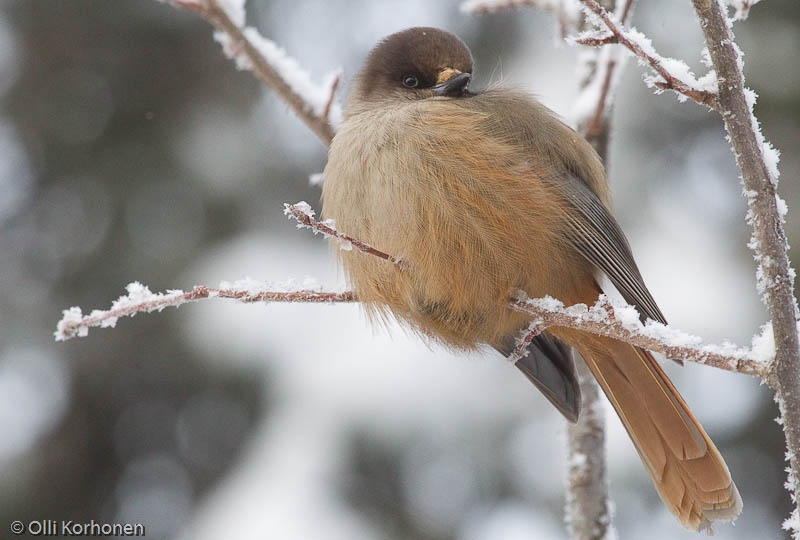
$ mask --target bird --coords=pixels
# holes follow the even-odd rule
[[[394,319],[428,339],[458,350],[474,350],[488,345],[508,357],[530,318],[508,308],[510,295],[521,290],[531,298],[550,296],[566,304],[593,304],[603,292],[600,284],[604,275],[642,318],[667,323],[642,277],[625,236],[612,213],[610,191],[602,161],[589,143],[536,99],[522,91],[503,87],[472,92],[473,58],[469,47],[454,34],[437,28],[415,27],[387,36],[370,51],[349,92],[344,109],[344,119],[330,145],[322,193],[322,216],[335,222],[337,229],[399,259],[399,265],[353,250],[336,250],[347,278],[370,319],[377,322]],[[577,421],[581,402],[572,349],[579,353],[617,413],[666,507],[689,529],[702,530],[715,521],[731,521],[741,513],[742,501],[723,457],[661,367],[649,351],[608,337],[552,326],[532,340],[528,354],[514,364],[571,423]]]

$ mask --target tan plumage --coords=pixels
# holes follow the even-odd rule
[[[642,313],[663,322],[663,317],[643,283],[622,233],[611,216],[609,195],[602,164],[587,142],[526,94],[503,90],[472,94],[465,90],[473,64],[468,50],[455,36],[435,29],[419,28],[391,36],[372,51],[349,97],[345,121],[331,144],[323,191],[323,215],[335,219],[338,229],[402,260],[402,268],[356,251],[338,251],[357,296],[374,316],[392,315],[416,330],[455,348],[468,349],[487,343],[504,352],[528,320],[507,308],[508,294],[519,288],[532,297],[551,295],[567,304],[594,303],[601,291],[595,276],[602,270]],[[564,355],[562,341],[578,349],[623,421],[664,502],[685,526],[696,529],[713,520],[731,520],[741,511],[741,501],[720,454],[650,353],[614,340],[580,332],[554,328],[535,344],[537,353],[519,367],[569,419],[575,419],[580,404],[569,355]]]

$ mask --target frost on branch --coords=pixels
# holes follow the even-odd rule
[[[211,23],[217,30],[214,35],[228,57],[234,60],[239,69],[252,71],[256,77],[274,90],[294,111],[299,117],[326,145],[330,143],[336,130],[342,119],[342,108],[335,98],[343,74],[340,68],[324,77],[322,84],[315,84],[308,73],[278,45],[263,36],[254,28],[245,26],[246,20],[243,0],[160,0],[172,5],[194,11]]]
[[[132,282],[126,286],[127,295],[123,295],[113,302],[109,310],[93,310],[89,315],[84,316],[80,307],[73,307],[63,311],[63,317],[58,323],[54,334],[56,341],[64,341],[73,337],[86,337],[90,326],[109,327],[115,327],[119,316],[132,316],[140,312],[160,311],[168,305],[181,305],[172,303],[178,301],[185,292],[178,290],[171,290],[166,293],[152,293],[148,287],[138,282]]]
[[[622,47],[604,47],[598,52],[586,50],[582,50],[579,56],[579,69],[586,71],[590,66],[595,71],[590,75],[582,74],[581,79],[588,81],[580,90],[573,106],[572,114],[575,124],[579,126],[586,126],[587,135],[591,135],[608,115],[612,107],[617,83],[620,78],[628,55]]]
[[[147,286],[134,282],[126,286],[128,293],[117,299],[108,310],[94,310],[88,315],[83,315],[81,308],[75,307],[65,310],[54,334],[56,341],[65,341],[74,337],[85,337],[90,327],[114,327],[120,317],[134,316],[138,313],[160,311],[167,307],[178,307],[184,304],[210,298],[226,298],[248,303],[257,302],[310,302],[315,303],[350,302],[355,299],[350,291],[322,291],[315,280],[307,278],[300,286],[293,280],[281,283],[267,283],[246,278],[232,283],[222,281],[218,288],[196,286],[190,291],[170,290],[165,293],[152,293]]]
[[[258,30],[252,27],[243,28],[243,35],[278,73],[294,93],[304,101],[312,114],[318,118],[327,119],[335,128],[339,126],[342,120],[342,110],[340,104],[333,100],[343,74],[341,68],[327,74],[319,85],[313,82],[309,73],[299,65],[296,60],[287,54],[285,50],[270,40],[261,35]],[[254,67],[251,59],[234,41],[231,36],[221,31],[216,31],[213,38],[221,44],[226,55],[235,61],[237,68],[241,70],[253,71]]]
[[[466,0],[460,4],[460,11],[465,14],[472,15],[497,12],[520,7],[532,7],[552,14],[558,22],[559,30],[562,37],[575,30],[580,21],[581,15],[579,0]]]
[[[690,98],[715,110],[720,110],[717,98],[717,77],[713,69],[699,79],[684,61],[662,56],[656,51],[649,38],[634,28],[625,28],[595,0],[581,0],[587,20],[595,28],[568,40],[573,43],[589,45],[607,45],[617,43],[624,46],[634,54],[641,65],[650,67],[653,71],[644,77],[645,83],[659,93],[665,90],[672,90],[676,92],[680,101]]]
[[[770,325],[764,325],[761,333],[754,337],[751,348],[741,348],[728,342],[717,345],[702,344],[702,340],[698,337],[651,320],[642,325],[638,312],[633,306],[612,302],[603,294],[591,308],[581,304],[566,307],[559,301],[550,297],[530,299],[520,291],[510,301],[510,308],[537,318],[537,323],[543,327],[556,326],[571,328],[621,340],[655,352],[659,352],[672,359],[700,363],[727,370],[758,376],[763,376],[774,358],[775,348]]]
[[[732,20],[735,21],[747,19],[750,8],[762,0],[724,0],[725,4],[731,7],[735,10]]]
[[[325,238],[333,238],[338,241],[340,249],[349,251],[355,248],[364,253],[376,256],[396,264],[402,268],[404,268],[403,262],[396,258],[379,250],[364,242],[337,231],[333,220],[326,220],[321,222],[315,219],[315,212],[308,203],[303,201],[293,204],[284,204],[284,214],[298,221],[297,228],[309,228],[316,234],[322,233]]]

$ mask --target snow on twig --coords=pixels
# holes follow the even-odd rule
[[[57,328],[54,334],[56,341],[65,341],[74,337],[85,337],[91,327],[115,327],[119,317],[134,316],[139,313],[159,312],[168,307],[178,307],[184,304],[210,298],[220,298],[235,299],[245,303],[262,302],[306,302],[317,303],[354,302],[354,295],[348,291],[335,292],[320,290],[316,288],[297,288],[293,282],[278,284],[270,284],[247,279],[232,283],[224,282],[217,288],[198,285],[188,291],[178,290],[169,290],[165,293],[152,293],[148,287],[137,282],[130,283],[126,287],[127,293],[113,302],[109,310],[94,310],[85,316],[80,307],[72,307],[63,311],[63,317],[57,324]]]
[[[522,331],[516,339],[515,347],[511,353],[507,358],[512,364],[516,364],[520,360],[529,354],[528,348],[535,337],[541,334],[546,328],[541,319],[533,318],[527,328]]]
[[[700,363],[727,370],[764,377],[774,355],[771,326],[766,325],[759,336],[754,337],[751,349],[740,348],[728,343],[720,345],[702,345],[699,338],[653,321],[641,324],[638,313],[634,307],[622,304],[613,305],[604,294],[591,309],[582,304],[566,307],[561,302],[550,297],[530,299],[520,290],[509,299],[509,308],[532,316],[533,322],[519,339],[510,359],[515,362],[524,356],[524,349],[534,337],[550,326],[566,327],[610,337],[661,353],[670,358]],[[170,290],[165,293],[152,293],[149,288],[137,282],[127,285],[128,294],[113,302],[110,310],[95,310],[84,316],[80,307],[65,309],[54,333],[57,341],[86,336],[90,327],[114,327],[119,317],[132,316],[138,313],[157,311],[206,298],[228,298],[246,302],[348,302],[357,301],[355,294],[349,291],[331,292],[308,287],[297,289],[294,283],[274,284],[245,280],[232,283],[224,282],[217,288],[196,285],[191,291]],[[285,205],[285,214],[297,220],[299,228],[308,228],[327,237],[331,237],[366,254],[372,255],[407,269],[402,261],[367,244],[338,231],[331,221],[320,222],[314,218],[314,212],[306,202]]]
[[[373,247],[366,243],[351,237],[336,230],[334,220],[326,220],[322,222],[315,219],[315,213],[309,204],[304,201],[293,204],[284,204],[284,214],[298,221],[298,228],[310,228],[315,234],[320,233],[327,237],[331,237],[337,239],[341,249],[348,251],[354,247],[362,252],[370,254],[386,260],[403,267],[402,261]]]
[[[272,41],[264,37],[254,27],[245,27],[244,0],[160,0],[169,4],[196,12],[216,28],[215,39],[220,42],[227,56],[235,61],[238,69],[249,70],[258,78],[277,93],[292,109],[297,116],[328,146],[342,118],[342,108],[335,98],[342,75],[341,68],[327,75],[320,85],[314,83],[309,73],[302,68],[298,62]]]
[[[686,63],[680,60],[664,57],[657,53],[650,40],[645,35],[633,28],[624,29],[624,21],[622,24],[595,0],[581,0],[588,20],[595,26],[596,30],[583,33],[571,39],[574,43],[597,46],[617,43],[627,48],[638,58],[640,63],[647,65],[656,73],[645,77],[645,83],[650,87],[656,87],[659,91],[672,90],[678,94],[680,100],[691,99],[714,110],[720,111],[717,96],[717,77],[713,70],[699,79],[695,77]]]
[[[471,15],[485,13],[492,13],[520,7],[534,7],[541,10],[558,14],[566,11],[570,11],[574,14],[576,19],[579,14],[576,0],[467,0],[462,2],[459,8],[462,13]]]
[[[725,0],[725,4],[726,4],[734,8],[735,12],[732,18],[733,21],[744,20],[749,16],[749,11],[753,6],[762,0]]]
[[[489,13],[494,13],[506,10],[523,7],[532,7],[550,13],[557,19],[560,33],[562,38],[576,28],[580,20],[580,5],[577,0],[466,0],[460,4],[460,11],[465,14],[474,15]]]
[[[559,301],[550,297],[530,299],[520,292],[510,302],[510,308],[536,318],[541,326],[555,326],[576,329],[620,340],[652,351],[659,352],[672,359],[703,364],[730,371],[763,377],[769,367],[774,356],[774,343],[771,338],[771,325],[765,325],[761,333],[755,337],[751,348],[741,348],[729,343],[718,345],[703,345],[700,338],[649,319],[644,325],[640,321],[638,312],[632,305],[614,304],[603,294],[591,308],[581,304],[566,307]]]

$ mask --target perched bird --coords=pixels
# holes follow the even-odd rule
[[[423,334],[457,349],[472,349],[486,343],[506,355],[513,350],[516,338],[530,320],[507,307],[510,294],[520,289],[532,297],[552,296],[567,304],[593,304],[602,292],[597,279],[603,273],[643,317],[665,323],[665,319],[644,283],[624,235],[611,213],[609,190],[600,158],[584,139],[528,94],[501,89],[473,93],[469,88],[474,63],[468,47],[453,34],[434,28],[413,28],[388,36],[371,51],[348,96],[344,122],[331,143],[323,188],[323,216],[335,220],[338,229],[403,261],[401,266],[355,251],[339,251],[342,263],[357,296],[374,318],[392,316]],[[704,528],[713,520],[730,521],[741,512],[742,502],[722,456],[650,352],[616,340],[574,330],[553,327],[533,340],[529,355],[516,364],[570,422],[578,418],[581,396],[569,347],[578,350],[623,422],[664,503],[688,529]]]

